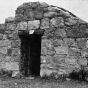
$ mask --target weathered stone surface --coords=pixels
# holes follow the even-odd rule
[[[15,14],[15,21],[19,22],[22,21],[23,21],[23,14]]]
[[[85,48],[86,48],[86,42],[87,42],[86,38],[79,38],[75,41],[77,41],[78,48],[82,49]]]
[[[51,41],[47,39],[43,39],[41,45],[43,47],[51,48],[52,46],[52,42]]]
[[[26,9],[26,11],[24,13],[23,20],[26,21],[30,21],[34,20],[34,15],[33,11],[29,10],[31,9]]]
[[[74,65],[76,64],[77,59],[69,57],[65,58],[65,61],[67,64]]]
[[[55,27],[60,27],[64,26],[64,21],[62,17],[54,17],[56,18],[52,18],[50,21],[53,25]]]
[[[43,77],[45,76],[50,77],[52,73],[57,72],[56,70],[43,69],[41,69],[40,72],[40,76]]]
[[[77,44],[74,38],[64,38],[63,41],[63,46],[73,47],[77,47]]]
[[[20,45],[21,41],[19,40],[12,40],[11,42],[11,46],[12,48],[16,48],[20,47]]]
[[[4,54],[0,53],[0,62],[4,60],[5,56]]]
[[[27,22],[25,21],[21,22],[20,21],[17,25],[16,30],[27,30]]]
[[[10,56],[16,56],[20,54],[20,49],[18,48],[12,48],[11,50],[11,48],[7,50],[7,55]]]
[[[41,22],[40,29],[44,29],[49,28],[49,18],[45,18],[41,20]]]
[[[60,16],[67,17],[71,17],[71,16],[68,11],[64,11],[60,9],[60,10],[57,15]]]
[[[5,30],[5,24],[0,24],[0,30]]]
[[[7,35],[3,34],[0,34],[0,40],[7,39]]]
[[[64,55],[54,55],[53,60],[52,58],[52,63],[54,63],[54,65],[59,65],[60,63],[64,63],[66,56]]]
[[[54,47],[62,46],[63,42],[63,40],[61,39],[55,39],[57,40],[52,40],[52,43]]]
[[[37,29],[38,29],[40,24],[40,21],[39,20],[35,20],[33,21],[28,21],[28,30],[34,29],[32,30]]]
[[[9,46],[11,44],[9,40],[0,40],[0,46]]]
[[[49,8],[48,6],[48,11],[51,11],[56,12],[60,11],[60,8],[56,7],[54,7],[50,6]]]
[[[15,30],[16,26],[16,24],[14,23],[7,23],[6,26],[6,30]]]
[[[12,33],[7,35],[7,38],[10,39],[16,39],[16,41],[19,37],[18,32],[18,30],[17,30]]]
[[[39,20],[43,18],[43,11],[34,11],[34,18],[38,20]]]
[[[41,55],[47,55],[47,48],[46,47],[42,47],[41,50]]]
[[[81,52],[81,56],[84,57],[88,57],[88,48],[84,49],[82,49]]]
[[[11,56],[12,50],[10,47],[8,50],[7,48],[7,55],[10,56]]]
[[[19,48],[16,48],[12,49],[12,51],[11,55],[14,56],[18,56],[16,55],[20,54],[20,49]]]
[[[86,22],[79,18],[78,20],[79,24],[83,24],[86,23]]]
[[[53,17],[57,15],[57,13],[55,12],[50,12],[52,11],[44,13],[44,17],[52,18]]]
[[[65,24],[68,25],[74,25],[78,22],[77,21],[74,17],[70,18],[66,18],[65,20]]]
[[[44,2],[40,2],[40,5],[44,7],[48,7],[49,5],[48,4]]]
[[[66,33],[67,32],[63,29],[58,28],[55,32],[54,35],[55,36],[58,38],[66,38],[67,37]]]
[[[52,62],[53,56],[47,55],[45,56],[41,56],[41,63],[50,64],[54,63]]]
[[[54,47],[48,47],[47,52],[48,55],[54,55],[55,54],[55,50]]]
[[[30,8],[35,9],[33,8],[37,8],[40,4],[40,2],[30,2]]]
[[[4,39],[3,38],[3,34],[0,33],[0,40]]]
[[[68,54],[68,47],[67,47],[57,46],[59,47],[55,47],[56,52],[57,56],[59,54]]]
[[[64,69],[59,69],[59,70],[58,74],[61,75],[66,74],[66,70]]]
[[[1,68],[5,68],[7,70],[19,70],[19,63],[17,62],[2,62],[1,64]]]
[[[7,47],[0,47],[0,53],[5,54],[7,54]]]
[[[84,66],[88,65],[87,64],[87,59],[85,58],[80,57],[78,60],[78,64]]]
[[[4,57],[3,61],[10,62],[19,62],[20,60],[20,55],[16,55],[18,56],[11,56],[13,57],[9,56],[5,56],[5,59]]]
[[[17,77],[17,75],[21,72],[17,71],[13,71],[12,73],[12,77]]]
[[[5,34],[3,34],[3,39],[7,40],[5,39],[7,39],[7,35]]]
[[[72,27],[74,28],[68,27],[66,29],[67,37],[70,38],[76,38],[80,37],[79,34],[79,28],[76,28]]]
[[[80,56],[81,54],[81,53],[80,49],[73,47],[71,48],[69,48],[68,52],[70,56]]]
[[[14,17],[9,17],[5,19],[6,24],[7,23],[12,22],[14,21]]]

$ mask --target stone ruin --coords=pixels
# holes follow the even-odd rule
[[[1,70],[10,71],[12,72],[12,77],[16,76],[20,71],[21,73],[21,68],[23,68],[21,57],[21,48],[20,50],[21,44],[21,39],[19,38],[19,34],[22,33],[26,33],[29,35],[34,33],[35,32],[37,34],[42,34],[41,39],[41,43],[40,66],[40,76],[44,77],[42,76],[46,75],[49,76],[53,73],[55,73],[59,75],[66,74],[68,75],[69,74],[74,70],[80,70],[81,68],[81,66],[88,66],[88,23],[82,20],[70,12],[62,8],[56,6],[50,5],[46,4],[48,3],[40,2],[27,2],[29,3],[24,3],[17,8],[15,12],[15,17],[10,17],[5,19],[5,23],[4,24],[0,24],[0,68]],[[34,58],[37,59],[39,58]]]

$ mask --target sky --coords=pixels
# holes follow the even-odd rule
[[[78,17],[87,22],[88,22],[88,0],[0,0],[1,1],[0,4],[0,23],[4,23],[5,22],[5,18],[12,17],[16,16],[15,15],[15,11],[17,7],[25,2],[36,2],[34,1],[46,2],[47,4],[56,6],[61,7],[71,12]]]

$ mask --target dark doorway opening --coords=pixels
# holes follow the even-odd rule
[[[31,34],[23,33],[19,35],[21,42],[21,56],[20,67],[20,71],[21,71],[23,75],[27,77],[28,76],[40,76],[40,66],[41,62],[40,64],[41,60],[40,62],[41,48],[41,36],[43,35],[39,34]]]

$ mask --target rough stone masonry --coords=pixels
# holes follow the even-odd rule
[[[30,32],[32,30],[37,31],[37,29],[45,30],[45,31],[42,37],[41,52],[41,70],[40,74],[41,76],[46,75],[48,76],[54,72],[54,73],[61,74],[68,74],[72,72],[73,70],[77,69],[81,69],[81,66],[87,66],[88,60],[88,23],[87,23],[76,16],[70,12],[62,8],[51,5],[46,4],[48,3],[40,2],[31,2],[27,3],[24,3],[17,8],[15,13],[15,17],[11,17],[7,18],[6,19],[4,24],[0,24],[0,69],[10,70],[14,73],[12,74],[19,73],[20,65],[20,40],[18,35],[18,31],[21,30],[29,31]]]

